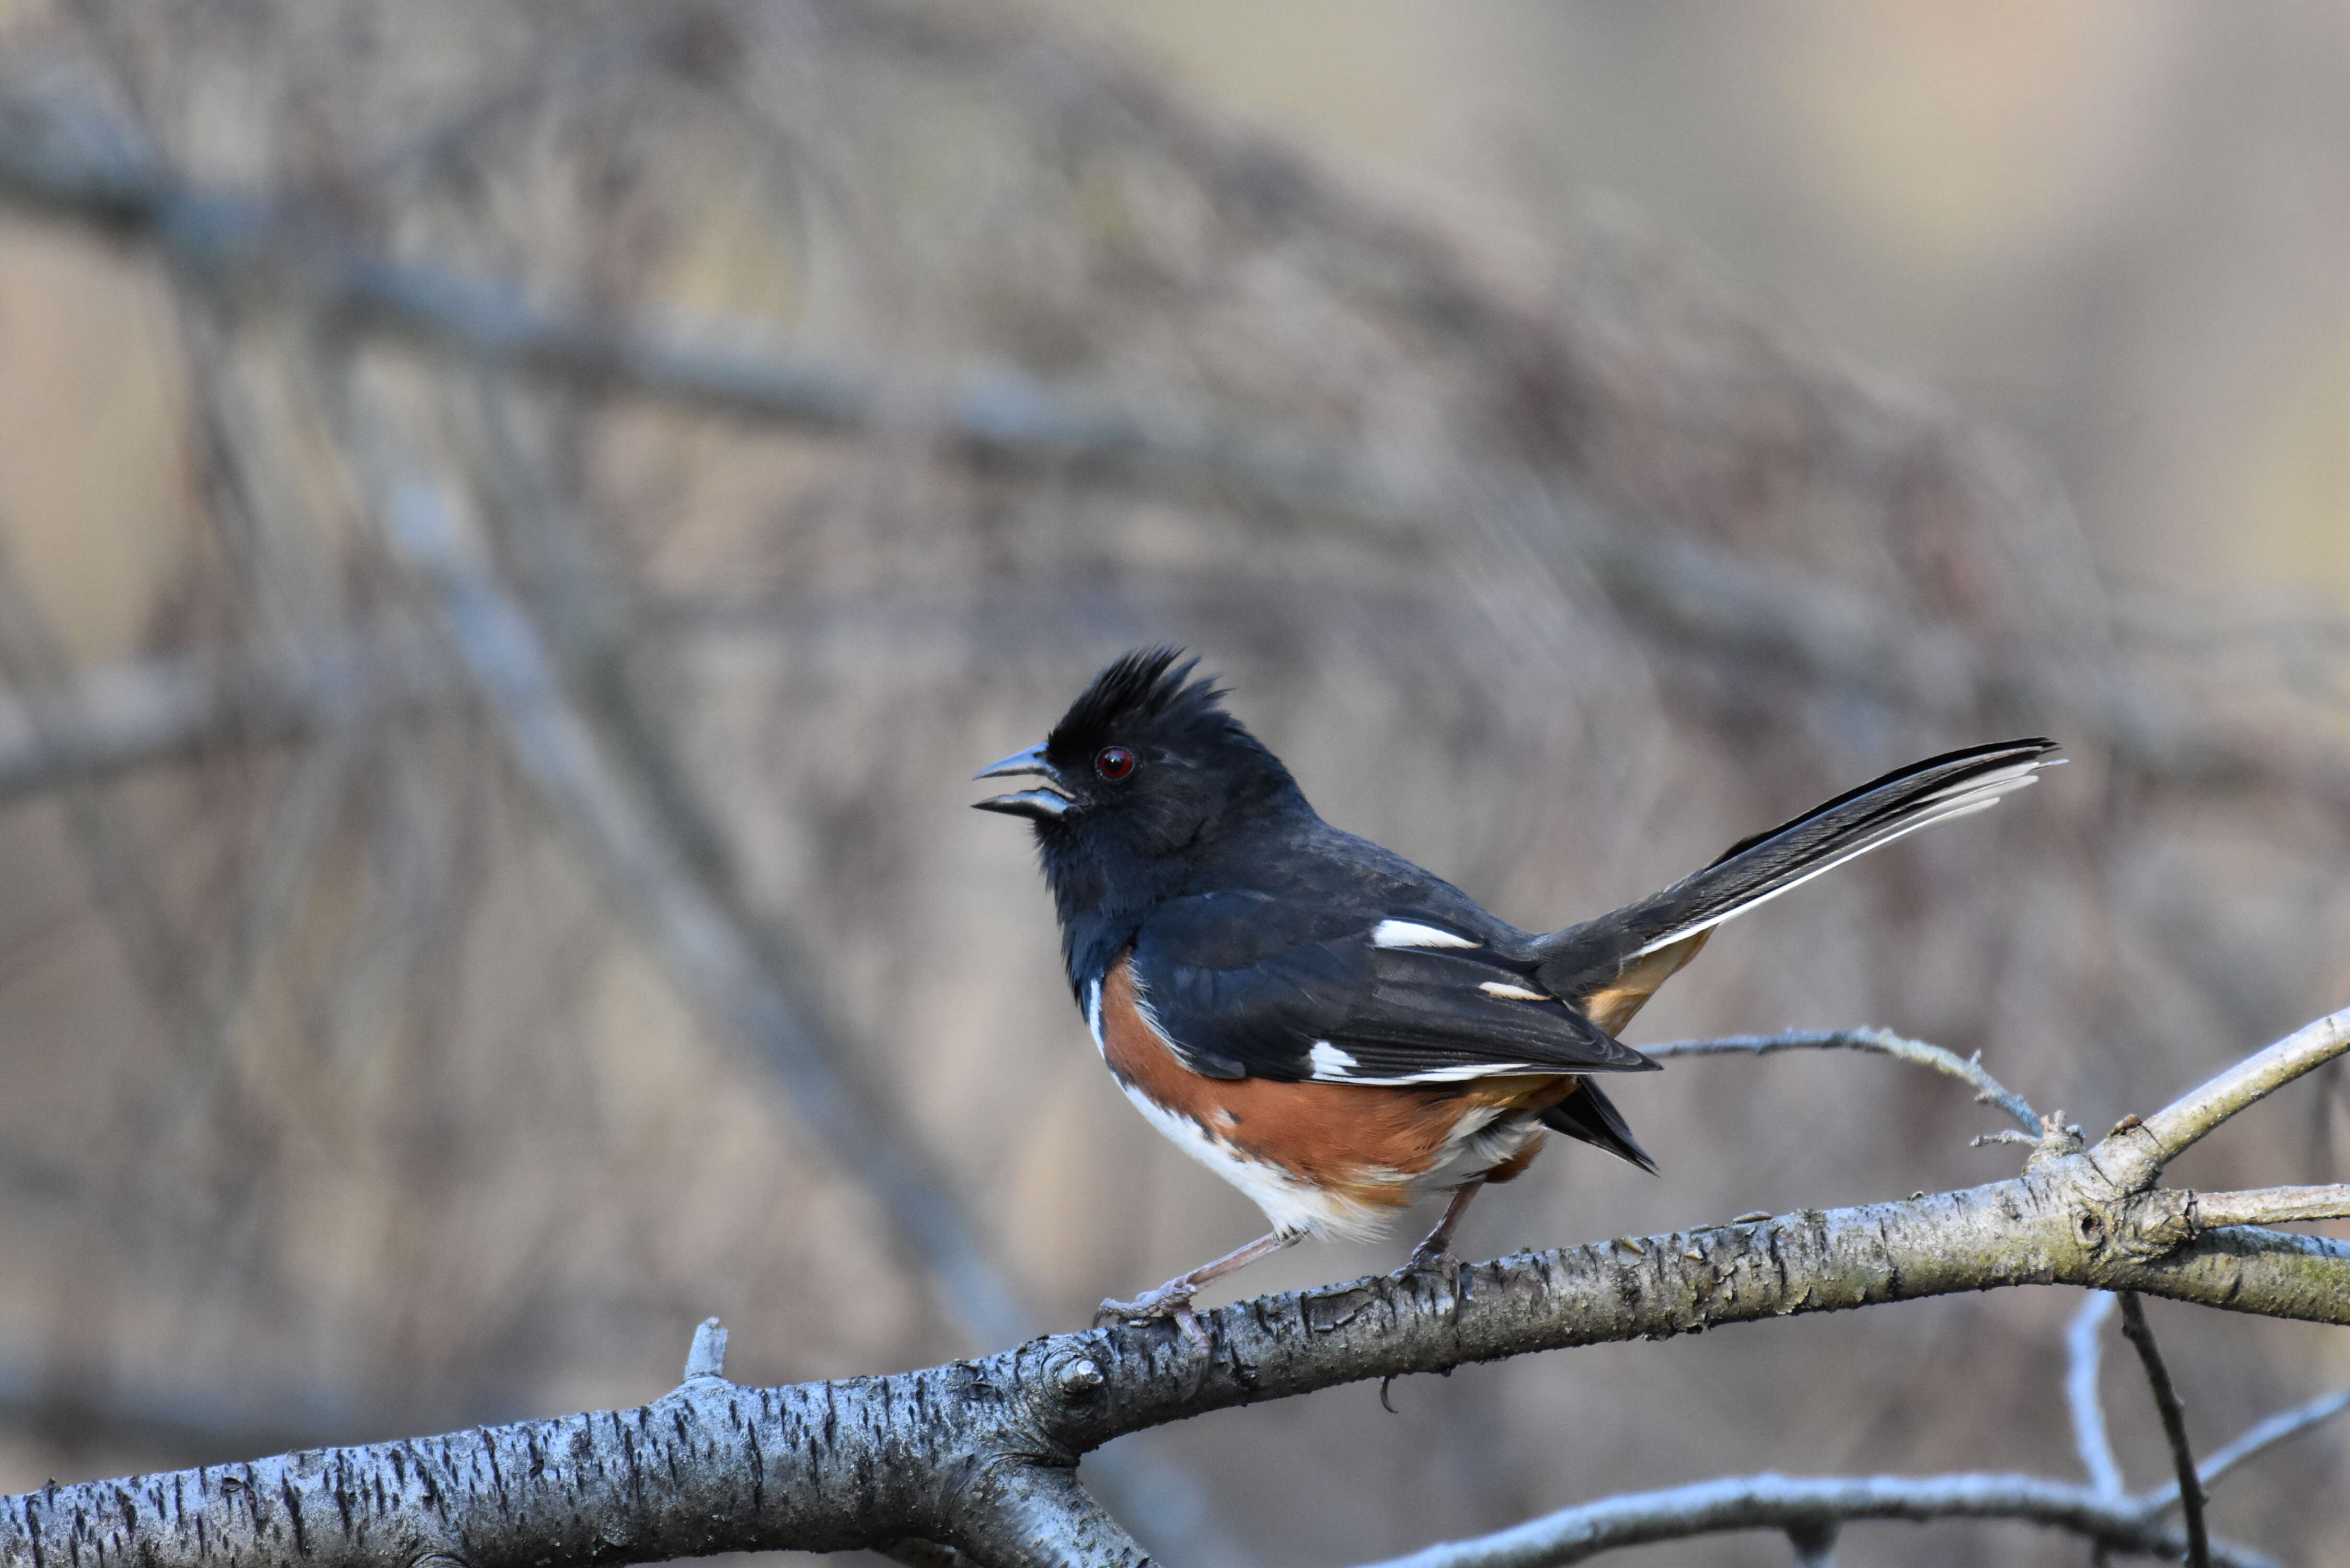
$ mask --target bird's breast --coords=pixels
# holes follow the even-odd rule
[[[1087,992],[1087,1020],[1104,1060],[1128,1096],[1165,1136],[1256,1200],[1278,1230],[1371,1235],[1423,1193],[1474,1177],[1524,1155],[1540,1137],[1535,1117],[1572,1088],[1571,1077],[1518,1075],[1429,1086],[1213,1078],[1189,1070],[1156,1019],[1123,954]]]

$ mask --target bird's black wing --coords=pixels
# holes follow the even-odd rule
[[[1435,1084],[1514,1074],[1639,1070],[1655,1065],[1535,984],[1524,961],[1513,961],[1476,934],[1408,909],[1345,930],[1274,946],[1279,919],[1220,895],[1176,901],[1155,913],[1138,932],[1131,961],[1142,1004],[1171,1047],[1192,1069],[1213,1076],[1378,1085]]]

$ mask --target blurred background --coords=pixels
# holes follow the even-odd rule
[[[739,1382],[889,1371],[1055,1329],[1259,1233],[1258,1215],[1133,1116],[1085,1040],[1024,827],[967,811],[973,769],[1038,737],[1094,669],[1139,642],[1190,644],[1329,818],[1426,863],[1517,923],[1547,928],[1649,891],[1752,831],[1918,755],[2021,732],[2061,737],[2074,763],[1997,813],[1908,842],[1730,929],[1638,1023],[1632,1041],[1875,1023],[1970,1053],[2030,1099],[2101,1131],[2346,999],[2350,934],[2350,6],[1828,0],[1802,4],[915,4],[909,0],[21,0],[0,17],[0,1490],[649,1399],[674,1384],[693,1323],[723,1316]],[[2059,1384],[2073,1292],[2007,1292],[1474,1368],[1268,1406],[1123,1441],[1087,1468],[1170,1561],[1343,1565],[1621,1490],[1734,1473],[2023,1469],[2076,1479]],[[2017,1164],[1958,1086],[1870,1059],[1681,1063],[1618,1094],[1661,1179],[1563,1147],[1474,1210],[1471,1256],[1994,1179]],[[2154,1305],[2200,1445],[2350,1376],[2341,1334]],[[2294,1563],[2350,1561],[2341,1431],[2273,1453],[2220,1489],[2219,1527]],[[2176,1171],[2205,1186],[2342,1180],[2350,1104],[2338,1066],[2231,1126]],[[1844,1563],[2072,1563],[2083,1550],[2013,1525],[1852,1528]],[[1214,1299],[1393,1268],[1404,1240],[1294,1250]],[[2106,1403],[2134,1485],[2168,1473],[2145,1388],[2109,1355]],[[1783,1542],[1738,1536],[1625,1554],[1641,1563],[1781,1563]]]

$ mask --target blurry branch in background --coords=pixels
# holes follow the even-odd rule
[[[837,1168],[874,1199],[927,1275],[941,1303],[968,1339],[982,1345],[1020,1341],[1035,1330],[1035,1321],[983,1240],[983,1233],[905,1135],[844,1072],[845,1049],[820,1034],[805,999],[786,987],[752,924],[707,882],[693,856],[666,830],[663,817],[612,762],[603,737],[573,706],[545,639],[495,578],[483,541],[469,529],[452,494],[417,475],[397,473],[379,452],[361,463],[379,470],[384,532],[394,553],[437,604],[442,630],[505,734],[515,765],[533,783],[687,998],[747,1045],[790,1097],[796,1124],[825,1144]],[[1114,1496],[1153,1535],[1231,1563],[1245,1562],[1196,1502],[1193,1485],[1173,1466],[1119,1454],[1100,1467]]]
[[[1022,1337],[1031,1321],[949,1191],[841,1075],[835,1051],[817,1038],[798,1001],[785,992],[737,917],[705,887],[608,757],[597,732],[573,708],[540,635],[492,576],[483,545],[465,526],[448,492],[421,477],[385,475],[381,509],[388,543],[437,605],[442,629],[506,737],[515,764],[533,783],[688,997],[752,1048],[792,1096],[797,1121],[878,1203],[934,1281],[942,1303],[969,1335],[983,1345]]]
[[[2078,1534],[2105,1549],[2241,1568],[2272,1561],[2250,1550],[2210,1542],[2201,1525],[2199,1498],[2227,1472],[2251,1457],[2350,1410],[2350,1390],[2321,1397],[2258,1422],[2195,1470],[2199,1500],[2182,1532],[2164,1529],[2158,1518],[2182,1502],[2178,1481],[2130,1496],[2106,1441],[2102,1407],[2095,1397],[2096,1328],[2112,1314],[2115,1294],[2093,1291],[2067,1334],[2073,1359],[2067,1391],[2092,1484],[2085,1488],[2023,1475],[1950,1475],[1932,1477],[1794,1478],[1773,1475],[1723,1479],[1579,1505],[1486,1537],[1434,1546],[1375,1568],[1560,1568],[1610,1550],[1728,1531],[1786,1530],[1804,1563],[1830,1561],[1836,1525],[1867,1520],[1922,1521],[1964,1518],[2012,1520]],[[1805,1535],[1818,1544],[1804,1555]]]
[[[156,885],[158,860],[136,825],[87,773],[70,767],[56,770],[51,779],[89,877],[94,904],[112,927],[133,978],[145,989],[152,1013],[182,1038],[202,1031],[192,949],[172,922]],[[36,597],[24,582],[12,551],[0,547],[0,673],[14,689],[63,687],[72,677],[72,662]],[[54,710],[28,703],[21,709],[36,742],[55,753],[71,746],[49,744],[41,729]]]
[[[2067,1328],[2066,1397],[2076,1449],[2095,1492],[2103,1497],[2118,1497],[2126,1491],[2126,1480],[2111,1445],[2099,1387],[2102,1355],[2101,1329],[2115,1309],[2115,1297],[2111,1292],[2091,1291]]]
[[[474,1568],[649,1561],[726,1551],[943,1542],[994,1568],[1139,1565],[1140,1548],[1074,1480],[1077,1459],[1118,1437],[1217,1409],[1512,1355],[2012,1285],[2062,1283],[2155,1293],[2231,1311],[2350,1324],[2350,1244],[2194,1224],[2195,1194],[2157,1187],[2161,1166],[2145,1156],[2143,1127],[2213,1124],[2258,1099],[2245,1086],[2306,1074],[2350,1050],[2350,1011],[2321,1020],[2086,1150],[2036,1150],[2022,1176],[1962,1191],[1520,1255],[1467,1268],[1451,1283],[1430,1275],[1388,1276],[1239,1303],[1201,1315],[1213,1347],[1203,1356],[1168,1324],[1131,1324],[1042,1339],[976,1361],[845,1382],[745,1389],[725,1380],[715,1330],[699,1330],[682,1386],[648,1407],[179,1473],[46,1489],[0,1503],[0,1555],[99,1555],[174,1568],[232,1558],[253,1568],[331,1568],[449,1555]],[[1409,1560],[1418,1568],[1535,1568],[1606,1548],[1734,1528],[1784,1530],[1803,1563],[1826,1565],[1843,1520],[2002,1517],[2066,1529],[2116,1550],[2177,1555],[2182,1539],[2158,1521],[2173,1493],[2138,1497],[2015,1476],[1796,1480],[1768,1475],[1613,1500]],[[428,493],[397,497],[395,522],[420,569],[444,586],[466,566],[442,502]],[[2227,1450],[2230,1464],[2324,1417],[2311,1406],[2269,1420]],[[505,645],[497,613],[463,603],[452,610],[487,648]],[[2247,1568],[2263,1559],[2222,1544],[2210,1560]]]
[[[1798,1478],[1766,1474],[1711,1480],[1642,1493],[1624,1494],[1565,1510],[1485,1537],[1437,1545],[1373,1568],[1559,1568],[1614,1550],[1723,1532],[1778,1529],[1789,1534],[1800,1565],[1827,1567],[1839,1525],[1867,1521],[2002,1520],[2040,1525],[2084,1537],[2104,1550],[2178,1560],[2186,1550],[2186,1538],[2149,1516],[2137,1499],[2111,1498],[2082,1487],[2020,1474],[1965,1474],[1928,1477]],[[2272,1559],[2251,1550],[2221,1544],[2209,1559],[2228,1568],[2276,1568]]]
[[[1146,413],[1065,397],[1024,377],[1001,372],[958,378],[909,376],[911,384],[959,384],[959,389],[910,404],[870,372],[776,351],[744,353],[716,346],[734,332],[720,322],[691,339],[534,305],[514,284],[471,282],[441,270],[353,249],[312,210],[294,203],[191,187],[127,150],[104,157],[92,150],[121,144],[85,136],[75,149],[30,106],[0,104],[0,200],[152,246],[176,271],[228,304],[296,308],[328,327],[373,334],[589,390],[632,392],[820,432],[867,433],[899,421],[939,434],[950,451],[967,461],[1031,472],[1150,482],[1232,494],[1245,503],[1400,522],[1403,511],[1383,493],[1357,493],[1353,455],[1303,446],[1294,452],[1246,431],[1217,426],[1171,407]]]
[[[1627,624],[1660,644],[1725,665],[1760,665],[1940,717],[2026,712],[2076,742],[2104,741],[2129,768],[2153,777],[2201,786],[2284,784],[2336,804],[2350,802],[2350,772],[2335,753],[2291,734],[2250,736],[2224,730],[2155,680],[2110,657],[2108,628],[2092,624],[2082,640],[2052,645],[1898,613],[1824,585],[1815,575],[1711,547],[1637,517],[1606,517],[1570,477],[1574,436],[1547,426],[1527,433],[1530,446],[1553,460],[1537,470],[1479,454],[1494,501],[1481,506],[1456,493],[1388,493],[1366,516],[1469,517],[1529,545],[1539,559],[1586,572]],[[1607,403],[1612,393],[1593,387],[1595,357],[1628,362],[1629,381],[1670,386],[1679,373],[1649,344],[1601,327],[1595,341],[1575,342],[1552,310],[1531,308],[1491,284],[1451,233],[1354,191],[1289,144],[1204,113],[1160,76],[1014,17],[850,0],[810,0],[829,28],[966,61],[1014,82],[1092,132],[1146,143],[1195,180],[1235,233],[1312,252],[1315,274],[1336,294],[1470,353],[1490,394]],[[1935,445],[1954,444],[1954,476],[1998,492],[2011,452],[1929,419],[1840,373],[1773,355],[1767,369],[1789,401],[1804,405],[1806,442],[1855,444],[1844,462],[1907,467],[1918,452],[1873,450],[1853,426],[1889,426]],[[1604,279],[1565,308],[1609,318],[1620,308]],[[1362,449],[1349,462],[1366,476],[1388,472],[1380,452]],[[1708,324],[1734,337],[1757,333],[1751,313]],[[2174,628],[2188,622],[2178,604],[2138,607]]]
[[[35,1371],[0,1366],[0,1428],[68,1447],[88,1445],[172,1455],[179,1461],[218,1462],[283,1449],[315,1449],[379,1434],[389,1436],[456,1419],[502,1419],[528,1407],[528,1397],[518,1389],[477,1387],[468,1390],[460,1409],[390,1399],[379,1391],[360,1399],[317,1386],[241,1384],[230,1388],[169,1390],[153,1387],[61,1387]]]
[[[785,987],[754,928],[706,880],[701,846],[678,820],[671,768],[639,764],[627,778],[594,727],[572,709],[546,640],[494,582],[478,542],[463,542],[446,494],[411,478],[390,482],[382,510],[393,552],[436,594],[442,629],[509,741],[512,753],[691,999],[748,1043],[794,1099],[799,1123],[826,1142],[841,1168],[879,1202],[934,1282],[940,1301],[976,1344],[1020,1339],[1033,1322],[946,1188],[840,1075],[841,1051],[816,1038],[806,999]],[[78,157],[35,136],[0,134],[0,195],[155,245],[184,278],[232,307],[257,299],[293,304],[327,329],[374,333],[590,389],[620,388],[822,431],[868,431],[889,413],[880,384],[817,364],[692,348],[535,307],[519,293],[348,250],[301,210],[183,187],[136,155],[94,156],[104,139],[85,136]],[[237,733],[236,724],[289,736],[351,727],[380,713],[386,694],[365,684],[385,667],[369,649],[280,650],[233,686],[143,667],[95,678],[96,688],[129,687],[140,699],[116,725],[94,724],[86,711],[20,768],[17,791],[56,786],[83,755],[117,768],[163,760]],[[1237,438],[1060,404],[1016,377],[985,377],[955,396],[946,425],[951,443],[972,461],[1084,472],[1116,470],[1192,481],[1204,474],[1301,504],[1340,489],[1345,469],[1304,467]],[[446,697],[446,680],[431,678],[403,694],[414,701]],[[389,669],[446,668],[406,659]]]
[[[1247,430],[1164,399],[1145,409],[1078,397],[1011,373],[951,374],[931,369],[893,378],[778,352],[743,353],[533,304],[516,284],[480,283],[352,247],[312,208],[187,186],[160,166],[42,108],[0,104],[0,200],[151,246],[182,276],[231,306],[261,305],[304,313],[326,327],[371,334],[586,389],[657,397],[822,432],[861,434],[898,428],[935,431],[946,452],[985,466],[1102,483],[1167,487],[1271,518],[1331,518],[1415,551],[1414,524],[1466,512],[1555,564],[1587,572],[1627,620],[1672,646],[1774,668],[1939,715],[2025,708],[2082,742],[2102,740],[2135,770],[2196,785],[2285,781],[2332,801],[2350,800],[2350,771],[2318,754],[2227,732],[2099,648],[1987,646],[1959,626],[1896,618],[1800,573],[1610,521],[1564,476],[1489,462],[1482,496],[1419,493],[1387,483],[1378,453],[1252,422]],[[951,389],[928,398],[899,396],[891,384]]]
[[[416,627],[389,621],[348,636],[324,636],[293,658],[279,645],[219,656],[193,654],[156,657],[17,685],[0,707],[0,802],[55,792],[68,776],[95,780],[186,759],[208,749],[239,744],[265,746],[357,732],[399,712],[450,704],[463,694],[455,671]]]
[[[1612,519],[1585,495],[1574,462],[1459,453],[1441,482],[1406,483],[1379,443],[1148,395],[1120,403],[1016,375],[839,362],[736,348],[733,327],[683,333],[545,304],[536,278],[471,280],[359,244],[323,203],[202,189],[66,116],[0,106],[0,199],[152,248],[180,283],[202,417],[232,461],[262,446],[241,417],[219,343],[259,311],[294,321],[339,382],[356,340],[387,342],[455,367],[481,406],[451,421],[483,438],[447,477],[361,451],[390,420],[342,432],[374,484],[384,536],[422,597],[419,622],[373,620],[355,636],[328,630],[349,608],[326,534],[233,461],[214,525],[261,613],[255,649],[77,675],[51,661],[0,712],[0,799],[69,785],[221,745],[326,741],[276,808],[289,830],[331,807],[349,738],[394,711],[479,700],[511,757],[692,1005],[740,1034],[796,1103],[796,1118],[882,1206],[976,1341],[1008,1344],[1029,1326],[972,1218],[845,1068],[854,1057],[779,941],[743,908],[723,839],[672,741],[629,691],[627,628],[601,619],[587,532],[516,431],[512,387],[660,400],[743,421],[899,445],[986,473],[1174,494],[1273,528],[1311,528],[1418,564],[1464,523],[1501,542],[1508,560],[1592,580],[1629,627],[1695,663],[1770,669],[1940,718],[2023,708],[2079,741],[2106,740],[2128,768],[2189,783],[2289,783],[2348,801],[2343,769],[2307,742],[2269,747],[2165,690],[2095,636],[2059,648],[1904,616],[1792,571]],[[1541,376],[1556,346],[1413,227],[1347,200],[1298,159],[1218,135],[1148,80],[1087,67],[1053,91],[1107,91],[1252,224],[1318,230],[1356,283],[1434,331],[1482,337],[1491,370]],[[2002,1508],[2127,1549],[2181,1551],[2141,1501],[2124,1496],[2098,1413],[2091,1492],[2022,1477],[1724,1481],[1569,1511],[1651,1530],[1703,1518],[1784,1529],[1804,1563],[1829,1563],[1838,1520]],[[2193,1299],[2215,1301],[2213,1278],[2238,1265],[2306,1308],[2309,1282],[2339,1274],[2341,1246],[2226,1228],[2318,1218],[2350,1208],[2341,1188],[2155,1194],[2135,1209],[2089,1193],[2068,1240],[2092,1251],[2125,1237],[2130,1257],[2210,1241]],[[1007,1563],[1068,1549],[1090,1562],[1122,1553],[1118,1530],[1030,1448],[981,1445],[993,1514],[965,1521]],[[2077,1136],[1956,1054],[1878,1030],[1683,1043],[1657,1055],[1845,1049],[1888,1055],[1958,1078],[2019,1124],[2042,1182],[2079,1148]],[[375,179],[453,157],[460,142],[556,85],[656,57],[657,24],[536,60],[521,78],[359,171]],[[1660,1331],[1704,1325],[1710,1267],[1745,1265],[1739,1229],[1669,1239],[1700,1305]],[[1181,1478],[1139,1478],[1128,1449],[1088,1459],[1114,1510],[1141,1523]],[[827,26],[899,26],[985,47],[987,25],[814,0]],[[251,919],[257,926],[309,850],[304,832],[272,829]],[[1067,1364],[1014,1368],[1006,1385],[1019,1399],[1086,1403]],[[2152,1165],[2135,1143],[2130,1180],[2150,1188],[2160,1161],[2249,1097],[2173,1120]],[[332,1528],[297,1464],[285,1490],[294,1534]],[[1233,1554],[1162,1523],[1157,1534],[1202,1563]],[[723,1345],[688,1366],[688,1385],[722,1386]],[[908,1385],[963,1400],[986,1378]],[[910,1471],[929,1434],[890,1428]],[[501,582],[484,533],[514,561],[515,587]],[[240,1500],[265,1534],[251,1467]],[[2014,1282],[1994,1259],[1970,1287]],[[496,1462],[501,1434],[467,1434]],[[478,1462],[452,1439],[453,1466]]]
[[[87,1446],[151,1452],[177,1462],[212,1462],[286,1449],[308,1449],[421,1429],[440,1429],[454,1422],[507,1418],[530,1405],[525,1390],[494,1381],[471,1384],[456,1400],[418,1400],[391,1390],[375,1389],[362,1397],[324,1385],[287,1383],[279,1375],[206,1387],[92,1383],[12,1359],[0,1362],[0,1428],[68,1449]],[[16,1199],[31,1198],[68,1210],[78,1234],[87,1236],[120,1215],[109,1211],[111,1193],[97,1189],[87,1170],[0,1145],[0,1180]],[[163,1234],[185,1252],[216,1256],[214,1239],[175,1226]]]
[[[2126,1493],[2126,1480],[2111,1447],[2098,1385],[2102,1348],[2101,1330],[2113,1315],[2118,1298],[2114,1292],[2092,1291],[2068,1326],[2066,1397],[2077,1448],[2096,1495],[2117,1499]],[[2318,1397],[2262,1420],[2207,1459],[2194,1473],[2202,1495],[2236,1466],[2278,1444],[2310,1430],[2350,1409],[2350,1390]],[[2183,1503],[2182,1481],[2176,1480],[2135,1500],[2147,1519]],[[2173,1439],[2174,1456],[2184,1449],[2183,1432]],[[2171,1418],[2167,1410],[2164,1417],[2168,1436]]]

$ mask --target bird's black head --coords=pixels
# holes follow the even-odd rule
[[[1035,826],[1049,877],[1061,902],[1117,898],[1110,885],[1134,894],[1149,886],[1161,897],[1180,877],[1180,868],[1250,826],[1305,805],[1296,785],[1282,763],[1222,708],[1212,679],[1190,680],[1196,664],[1170,647],[1131,651],[1099,672],[1042,744],[1002,760],[977,777],[1036,776],[1038,785],[977,803],[978,808],[1028,817]]]

